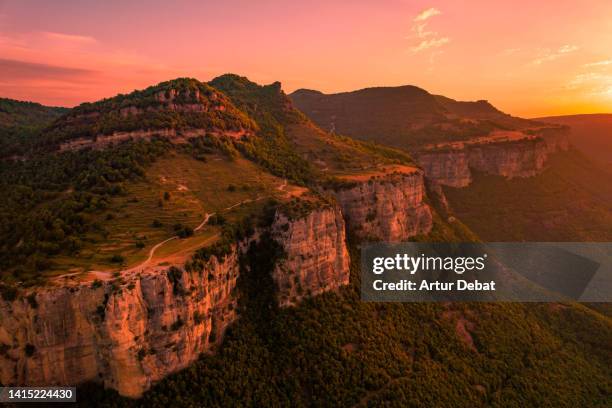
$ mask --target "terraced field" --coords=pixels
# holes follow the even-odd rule
[[[221,214],[229,221],[241,218],[258,210],[265,199],[275,197],[281,199],[300,188],[286,185],[286,181],[264,172],[253,163],[242,158],[231,159],[219,154],[207,155],[205,161],[197,160],[186,154],[172,152],[169,156],[159,160],[148,169],[146,180],[128,185],[127,194],[113,199],[109,209],[97,217],[98,231],[88,235],[86,243],[77,256],[56,257],[53,261],[53,267],[47,274],[51,276],[61,275],[74,276],[87,271],[114,271],[135,267],[150,259],[150,265],[185,259],[196,249],[214,243],[220,228],[203,223],[209,214]],[[151,251],[157,244],[176,236],[184,227],[190,231],[187,237],[170,240],[158,248],[151,255]]]

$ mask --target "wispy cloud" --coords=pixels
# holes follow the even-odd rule
[[[608,59],[606,60],[598,61],[590,63],[584,64],[585,67],[600,67],[612,65],[612,59]]]
[[[566,88],[569,89],[577,89],[581,87],[586,84],[590,84],[597,83],[607,78],[602,74],[594,72],[589,72],[587,73],[583,73],[576,75],[567,83]]]
[[[95,38],[88,36],[68,34],[55,32],[41,32],[46,38],[59,41],[75,43],[87,44],[96,43],[97,41]]]
[[[41,63],[36,63],[18,60],[0,58],[0,70],[2,70],[3,74],[15,80],[44,79],[71,79],[84,77],[88,77],[96,71],[91,70],[71,67],[59,66]]]
[[[441,12],[437,9],[432,7],[422,11],[414,18],[414,21],[418,22],[419,21],[424,21],[434,16],[441,14]]]
[[[172,68],[140,54],[111,48],[103,42],[90,36],[40,31],[0,33],[0,95],[26,100],[32,100],[55,105],[74,105],[86,100],[95,100],[113,93],[129,91],[135,87],[144,86],[174,76],[187,76],[179,68]]]
[[[540,65],[546,62],[549,62],[560,58],[570,54],[578,50],[580,47],[573,45],[564,45],[555,50],[547,49],[541,50],[539,54],[531,63],[533,65]]]
[[[585,95],[589,95],[595,97],[607,97],[612,95],[612,74],[597,72],[588,72],[584,73],[581,73],[573,77],[565,86],[566,91],[579,92]]]
[[[437,8],[428,8],[419,13],[413,20],[413,23],[411,28],[412,34],[406,38],[415,42],[410,48],[410,51],[417,53],[429,49],[438,48],[450,42],[450,38],[448,37],[439,35],[436,31],[429,30],[428,27],[429,19],[442,13]]]
[[[437,48],[442,46],[446,44],[450,41],[448,37],[439,37],[441,38],[436,38],[428,40],[424,40],[419,43],[418,45],[411,47],[412,52],[417,52],[432,48]]]

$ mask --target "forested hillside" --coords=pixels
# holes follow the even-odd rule
[[[69,110],[65,108],[43,106],[37,103],[17,101],[12,99],[0,98],[0,158],[24,153],[28,146],[32,141],[31,139],[39,133],[43,128],[51,123],[55,119]]]
[[[66,374],[88,379],[78,387],[78,403],[82,406],[407,406],[605,406],[612,392],[610,343],[612,323],[608,317],[578,304],[382,304],[361,302],[359,294],[359,246],[381,231],[407,241],[458,242],[478,240],[479,226],[457,200],[470,204],[475,191],[482,203],[490,199],[499,211],[506,203],[476,181],[470,189],[450,194],[450,211],[439,191],[426,187],[422,172],[406,150],[359,141],[321,129],[293,106],[278,83],[262,86],[235,75],[225,75],[205,84],[190,79],[165,82],[155,87],[76,108],[41,129],[24,152],[24,160],[0,162],[0,230],[1,310],[11,310],[11,316],[0,315],[0,327],[20,336],[1,336],[0,359],[9,368],[1,373],[12,381],[15,372],[32,376],[49,372],[46,355],[61,355],[64,367],[78,367]],[[128,139],[102,145],[96,142],[114,132],[133,132]],[[60,144],[84,138],[95,143],[62,151]],[[171,126],[176,132],[142,136],[142,128],[160,129]],[[280,303],[282,291],[291,295],[294,303]],[[116,388],[135,397],[146,391],[139,400],[118,395]],[[125,391],[123,382],[139,386]],[[413,228],[393,229],[401,222]],[[249,129],[236,137],[235,129]]]

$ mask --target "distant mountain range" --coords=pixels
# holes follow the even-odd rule
[[[325,94],[314,90],[300,89],[289,95],[295,106],[307,115],[318,125],[327,131],[350,136],[364,140],[371,140],[400,147],[418,147],[426,143],[444,142],[465,139],[486,134],[496,130],[511,130],[524,129],[541,125],[537,122],[512,116],[502,112],[485,100],[470,102],[457,101],[440,95],[434,95],[416,86],[407,85],[396,87],[377,87],[333,94]]]
[[[77,384],[80,405],[123,406],[233,406],[247,399],[260,406],[415,406],[605,406],[610,394],[610,340],[612,332],[608,309],[594,310],[578,304],[458,303],[377,303],[360,301],[360,244],[377,241],[467,242],[477,240],[609,240],[612,230],[610,178],[581,156],[550,143],[532,131],[548,125],[507,115],[485,101],[459,102],[414,87],[376,88],[334,95],[302,90],[287,97],[278,82],[262,86],[232,73],[206,83],[184,77],[67,110],[14,101],[0,101],[0,282],[0,384]]]
[[[564,125],[571,127],[570,139],[572,144],[589,156],[603,164],[612,171],[612,114],[581,114],[577,115],[554,116],[537,118],[534,120]]]

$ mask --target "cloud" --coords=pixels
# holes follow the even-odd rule
[[[415,46],[411,47],[411,51],[418,52],[426,50],[432,48],[437,48],[446,44],[451,40],[447,37],[438,37],[440,38],[435,38],[428,40],[424,40]]]
[[[565,89],[569,91],[576,92],[594,97],[609,97],[612,93],[612,75],[599,72],[584,72],[586,73],[581,73],[575,76],[565,85]]]
[[[420,24],[416,24],[412,25],[413,37],[420,38],[424,38],[432,36],[436,34],[436,32],[431,31],[427,31],[426,26],[427,28],[427,23],[418,23]]]
[[[96,72],[96,71],[78,68],[58,66],[41,63],[36,63],[18,60],[0,58],[0,70],[5,78],[10,78],[14,80],[45,79],[72,79],[76,78],[87,77]]]
[[[414,20],[416,22],[420,21],[424,21],[434,16],[439,15],[442,13],[437,9],[432,7],[424,10],[415,17]]]
[[[523,50],[520,48],[509,48],[504,50],[499,54],[504,55],[513,55],[518,53]]]
[[[612,65],[612,59],[607,59],[609,60],[604,60],[590,63],[584,64],[584,67],[598,67]]]
[[[59,41],[73,43],[87,44],[96,43],[97,41],[95,38],[88,36],[67,34],[54,32],[41,32],[46,38]]]
[[[568,82],[566,88],[571,89],[575,89],[585,84],[591,83],[595,83],[606,78],[602,74],[593,72],[586,73],[582,73],[575,76],[572,80]]]
[[[575,51],[579,49],[579,47],[574,45],[565,45],[561,47],[560,47],[558,51],[558,53],[563,54],[569,53]]]
[[[429,30],[428,27],[429,19],[442,13],[437,8],[429,8],[419,13],[413,20],[413,23],[411,28],[412,34],[406,38],[413,41],[415,43],[410,47],[410,51],[416,53],[434,48],[438,48],[450,42],[450,38],[445,36],[441,36],[435,31]]]
[[[546,49],[541,51],[538,57],[534,59],[531,63],[533,65],[540,65],[546,62],[552,61],[567,55],[579,49],[579,47],[572,45],[564,45],[555,50]]]

